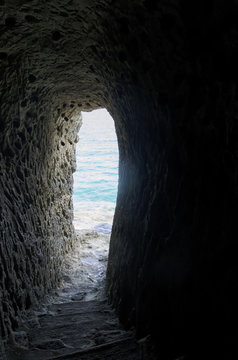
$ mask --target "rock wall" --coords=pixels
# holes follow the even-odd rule
[[[0,157],[1,169],[0,187],[1,199],[0,211],[1,231],[1,256],[0,271],[1,304],[0,313],[2,335],[6,336],[11,330],[16,328],[20,319],[19,315],[40,299],[48,290],[57,285],[60,275],[59,271],[63,261],[63,255],[72,247],[75,235],[72,226],[73,213],[71,196],[72,190],[72,174],[75,170],[74,148],[81,119],[79,113],[75,118],[69,104],[59,112],[52,109],[50,101],[45,102],[43,110],[40,99],[32,98],[33,89],[29,84],[29,92],[26,84],[24,98],[18,104],[18,95],[15,94],[16,72],[7,72],[6,77],[11,90],[2,96],[1,119],[1,153]],[[3,89],[8,88],[5,83]],[[25,82],[29,81],[30,74]]]
[[[81,121],[80,113],[74,103],[61,104],[61,108],[55,109],[50,93],[45,89],[38,87],[36,78],[24,64],[25,59],[17,57],[1,75],[1,133],[0,137],[1,149],[0,157],[1,171],[0,185],[1,201],[0,209],[1,237],[0,288],[1,300],[0,315],[2,336],[7,336],[11,330],[16,328],[20,320],[20,314],[34,304],[50,289],[56,286],[59,280],[61,267],[64,253],[68,251],[73,244],[75,234],[72,225],[73,212],[71,195],[72,191],[72,174],[75,170],[74,146],[77,141],[77,134]],[[9,60],[5,59],[5,63],[9,64]]]
[[[0,55],[1,109],[1,270],[1,317],[3,336],[16,326],[19,314],[56,283],[64,253],[71,245],[73,236],[71,199],[73,161],[71,156],[78,126],[78,111],[106,107],[115,120],[120,152],[119,190],[110,248],[108,272],[108,287],[109,297],[124,324],[129,327],[135,324],[138,337],[151,335],[161,359],[221,357],[226,359],[234,356],[236,350],[237,314],[236,216],[237,212],[237,58],[237,5],[235,1],[210,2],[181,0],[85,1],[23,1],[0,1],[1,50]]]
[[[138,53],[128,51],[127,56],[132,60],[134,53],[134,72],[137,82],[130,93],[124,93],[124,107],[119,109],[121,122],[118,129],[122,137],[119,192],[109,255],[108,284],[110,298],[118,310],[121,319],[129,327],[135,323],[138,337],[152,336],[156,344],[160,359],[188,358],[193,359],[229,358],[235,356],[237,349],[237,293],[236,239],[237,235],[237,136],[237,71],[236,66],[238,33],[235,18],[238,8],[234,2],[213,3],[180,1],[154,2],[150,1],[144,14],[144,21],[147,41],[141,49],[143,37],[138,35]]]
[[[88,95],[89,86],[86,81],[82,89],[77,83],[86,74],[82,64],[83,59],[75,55],[75,60],[70,59],[71,54],[62,54],[64,38],[55,27],[55,21],[52,15],[55,11],[55,3],[48,4],[33,2],[8,2],[0,1],[0,25],[1,29],[0,58],[0,183],[1,202],[0,207],[0,330],[1,339],[7,338],[18,326],[27,309],[38,302],[47,292],[58,284],[65,253],[72,248],[75,236],[73,225],[72,193],[73,181],[72,174],[75,170],[74,146],[78,139],[77,135],[81,122],[80,108],[91,109],[91,100],[94,107],[98,106]],[[63,20],[73,11],[70,5],[65,12],[59,7],[57,16],[59,26],[64,27]],[[71,41],[71,32],[66,29],[68,48],[74,46]],[[82,71],[78,75],[73,71],[72,60]],[[82,91],[80,101],[76,101],[75,93]],[[85,9],[83,16],[87,17],[88,9]],[[81,53],[82,49],[79,45],[76,52]],[[80,39],[75,36],[75,43]]]

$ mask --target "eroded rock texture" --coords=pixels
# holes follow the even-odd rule
[[[109,257],[108,278],[109,296],[126,326],[135,325],[139,338],[151,334],[158,347],[160,359],[195,358],[214,358],[218,355],[225,359],[235,357],[237,338],[237,219],[237,79],[238,41],[237,24],[238,6],[236,1],[141,0],[127,1],[122,0],[20,1],[1,0],[1,25],[0,78],[1,86],[1,280],[1,319],[3,335],[16,326],[19,314],[48,289],[55,284],[63,255],[72,242],[73,230],[71,224],[71,175],[73,166],[71,154],[77,131],[77,111],[106,107],[115,119],[120,151],[120,182]]]
[[[66,110],[68,118],[46,113],[42,114],[33,101],[29,100],[28,106],[25,107],[21,104],[14,103],[14,98],[10,98],[8,93],[8,99],[4,95],[2,98],[6,105],[2,112],[2,118],[5,122],[1,140],[1,248],[1,323],[4,334],[17,326],[19,312],[28,308],[48,290],[57,284],[59,277],[59,270],[62,264],[64,253],[70,249],[74,240],[74,231],[72,227],[72,220],[73,216],[71,195],[72,189],[72,174],[75,168],[74,157],[74,146],[77,139],[77,130],[80,123],[80,117],[71,118],[70,111]],[[7,79],[11,79],[10,73]]]

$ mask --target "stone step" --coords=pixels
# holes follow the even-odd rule
[[[65,315],[64,316],[75,314],[88,314],[96,312],[104,314],[108,313],[111,317],[113,315],[116,317],[113,310],[111,308],[105,301],[97,301],[93,300],[95,301],[75,301],[67,303],[55,304],[52,305],[48,307],[48,312],[50,317],[52,315],[57,316]],[[39,315],[40,318],[46,317],[48,315],[46,314],[42,314],[44,315]]]
[[[120,359],[133,360],[138,358],[136,343],[133,332],[128,332],[122,329],[114,312],[105,301],[77,301],[61,304],[54,304],[48,307],[48,313],[38,315],[38,321],[31,322],[27,322],[21,332],[26,334],[27,339],[23,347],[12,346],[8,350],[7,360],[34,360],[79,359],[98,359],[102,360],[107,359],[113,360]]]
[[[74,360],[78,359],[82,360],[86,360],[90,359],[91,360],[102,359],[119,360],[123,359],[130,360],[134,360],[139,359],[137,355],[136,343],[132,337],[131,337],[126,340],[119,340],[111,342],[97,346],[92,347],[88,349],[75,352],[66,354],[66,355],[59,356],[52,358],[48,358],[45,360],[65,360],[69,359]]]

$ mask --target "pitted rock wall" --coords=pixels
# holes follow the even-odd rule
[[[72,192],[72,174],[76,169],[74,149],[81,120],[80,112],[75,111],[74,103],[62,104],[61,111],[52,108],[52,100],[50,96],[43,102],[39,91],[34,84],[33,75],[25,72],[18,61],[15,68],[11,68],[5,72],[1,85],[2,92],[1,101],[1,175],[0,179],[1,203],[0,207],[1,225],[1,260],[0,264],[1,324],[2,336],[7,336],[9,332],[18,326],[20,314],[34,304],[50,289],[58,284],[64,254],[72,247],[75,235],[72,226],[73,213],[71,196]]]
[[[74,45],[71,40],[74,26],[67,18],[73,13],[76,26],[86,17],[89,10],[83,3],[84,14],[68,4],[64,13],[65,4],[14,2],[0,2],[1,49],[0,54],[0,83],[1,87],[0,108],[0,152],[1,194],[0,217],[1,225],[0,248],[0,306],[1,338],[7,337],[18,325],[26,310],[40,300],[44,294],[58,283],[65,252],[69,251],[73,245],[75,234],[72,224],[73,214],[72,201],[73,173],[75,169],[74,147],[78,140],[77,135],[81,122],[81,108],[91,109],[100,105],[93,102],[89,95],[90,74],[83,87],[78,86],[86,77],[87,61],[79,55],[85,50],[79,45],[80,37],[75,36]],[[66,28],[67,41],[59,33],[59,27],[62,32],[65,24],[72,29],[68,32]],[[67,47],[76,50],[75,59],[71,58],[70,50],[67,55]],[[82,34],[87,31],[79,26],[78,33]],[[91,45],[90,39],[82,46],[86,48]],[[76,74],[74,70],[75,65],[81,70]],[[58,15],[56,24],[54,16],[55,11]],[[99,87],[92,84],[91,90]]]
[[[4,157],[1,158],[1,288],[2,305],[1,322],[3,329],[3,335],[16,327],[20,311],[27,309],[46,293],[46,291],[55,286],[58,282],[64,253],[70,249],[74,240],[74,231],[72,227],[73,212],[71,195],[72,191],[72,174],[75,169],[74,158],[74,150],[80,118],[78,115],[70,129],[70,122],[73,122],[70,115],[67,121],[63,118],[57,116],[50,120],[35,113],[28,114],[28,108],[16,117],[13,123],[8,123],[8,133],[4,135],[2,144]]]
[[[70,245],[72,236],[70,191],[73,162],[70,153],[78,125],[75,121],[78,111],[106,107],[114,118],[118,137],[120,160],[118,197],[110,248],[108,272],[108,288],[109,296],[124,324],[136,327],[138,337],[150,336],[157,345],[161,359],[192,358],[235,358],[237,327],[237,260],[237,149],[237,46],[238,42],[237,19],[238,10],[236,1],[140,0],[126,1],[119,0],[19,1],[4,1],[0,2],[1,49],[0,54],[1,122],[1,238],[2,323],[4,333],[16,326],[18,314],[55,284],[64,253]]]

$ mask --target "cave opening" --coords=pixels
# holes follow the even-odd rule
[[[99,109],[89,112],[82,112],[82,125],[78,134],[79,140],[76,146],[76,161],[77,167],[74,176],[73,204],[74,210],[74,225],[75,229],[84,230],[93,230],[102,233],[107,234],[111,233],[113,219],[117,197],[118,179],[118,162],[119,160],[117,136],[115,130],[114,121],[106,109]]]
[[[73,178],[74,182],[73,193],[73,205],[74,213],[73,224],[75,229],[76,239],[72,251],[66,254],[64,262],[63,275],[61,285],[58,292],[59,300],[78,299],[86,301],[91,300],[98,300],[103,298],[105,294],[105,286],[109,247],[117,196],[118,180],[118,149],[117,136],[115,130],[114,121],[106,109],[100,109],[89,112],[82,112],[82,124],[78,133],[78,140],[75,153],[77,166]]]
[[[30,351],[25,356],[20,353],[11,358],[65,358],[63,351],[81,351],[87,344],[85,339],[65,341],[64,334],[56,334],[50,338],[46,323],[52,328],[52,322],[63,307],[50,308],[49,316],[40,316],[24,331],[16,331],[27,311],[39,303],[60,282],[65,256],[73,249],[75,237],[72,202],[74,162],[74,149],[80,121],[80,112],[107,106],[116,123],[120,152],[120,181],[110,245],[107,275],[108,297],[126,328],[135,327],[137,338],[145,339],[150,335],[161,360],[187,359],[228,359],[237,357],[237,304],[238,300],[237,263],[238,166],[237,123],[238,88],[237,66],[238,42],[238,1],[194,2],[174,0],[156,1],[152,0],[118,1],[47,1],[6,1],[0,0],[1,49],[0,54],[0,329],[0,338],[9,339],[23,351]],[[76,338],[86,333],[80,326],[82,318],[76,323],[74,313],[71,317]],[[92,344],[92,333],[88,332],[89,345],[100,344],[104,328]],[[93,358],[116,358],[101,352]],[[75,301],[75,312],[82,313],[82,307]],[[63,308],[68,319],[68,306],[73,307],[73,302]],[[131,359],[121,351],[119,358]],[[42,338],[39,343],[40,321]],[[66,329],[71,339],[73,331]],[[3,347],[0,339],[0,359]],[[100,326],[107,322],[100,319]]]

